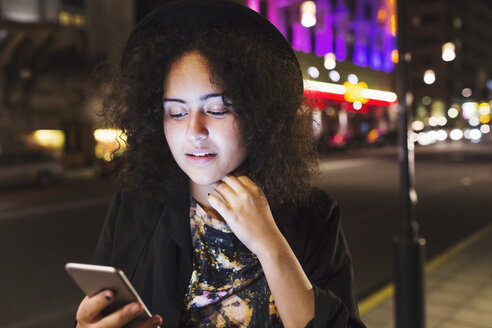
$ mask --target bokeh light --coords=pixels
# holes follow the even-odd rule
[[[336,58],[334,53],[327,53],[324,57],[324,67],[329,70],[331,70],[335,68],[336,66]]]
[[[304,1],[301,5],[301,24],[305,27],[311,27],[315,25],[316,25],[316,4],[312,1]]]
[[[318,78],[320,74],[319,70],[315,67],[314,66],[310,66],[307,71],[309,76],[314,79]]]
[[[429,85],[434,83],[436,80],[435,72],[433,70],[429,69],[424,72],[424,76],[423,79],[425,83]]]
[[[482,125],[481,124],[480,131],[484,134],[490,133],[490,126],[486,124]]]
[[[411,123],[413,124],[411,125],[413,130],[416,131],[421,131],[424,127],[424,122],[420,121],[421,120],[417,120]]]
[[[462,94],[464,98],[465,97],[467,98],[472,96],[472,90],[469,88],[465,88],[462,90]]]
[[[338,82],[340,79],[340,74],[335,70],[333,70],[329,72],[329,78],[334,82]]]
[[[463,131],[459,129],[454,129],[450,132],[449,136],[451,140],[457,141],[463,138]]]
[[[454,108],[456,107],[452,107],[448,109],[447,113],[448,117],[453,118],[453,119],[457,117],[458,117],[459,113],[458,109]]]
[[[355,101],[353,104],[353,108],[356,110],[360,110],[362,107],[362,103],[359,101]]]
[[[347,78],[347,79],[349,83],[354,85],[358,83],[359,79],[358,78],[355,74],[349,74]]]
[[[442,59],[447,62],[454,60],[456,58],[455,47],[454,43],[450,42],[446,42],[448,43],[443,44],[442,49]]]

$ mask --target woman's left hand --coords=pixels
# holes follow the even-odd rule
[[[267,252],[277,250],[284,246],[285,241],[274,220],[267,200],[262,190],[250,179],[246,176],[237,176],[227,175],[216,185],[215,189],[224,200],[213,194],[209,194],[208,199],[211,205],[224,219],[240,241],[259,257]]]

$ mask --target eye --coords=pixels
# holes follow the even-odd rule
[[[164,106],[164,111],[166,115],[173,119],[180,119],[184,117],[188,114],[189,110],[187,108],[184,104],[176,103],[165,103]]]
[[[225,104],[221,101],[213,101],[215,102],[207,103],[204,108],[206,113],[210,115],[218,117],[223,117],[233,112],[232,106],[230,106]]]
[[[185,116],[186,114],[187,113],[183,113],[171,114],[170,112],[169,116],[172,118],[181,118]]]
[[[229,112],[230,114],[230,110],[226,109],[221,109],[223,110],[213,111],[207,111],[208,114],[215,116],[224,116],[228,114]]]

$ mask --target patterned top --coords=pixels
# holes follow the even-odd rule
[[[192,241],[194,251],[192,276],[185,296],[182,322],[185,327],[283,327],[262,269],[258,259],[246,246],[239,241],[226,223],[210,217],[192,198],[190,208],[190,213]]]

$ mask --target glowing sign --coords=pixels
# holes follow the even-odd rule
[[[358,101],[363,104],[366,104],[368,101],[368,99],[362,96],[362,92],[364,89],[368,89],[367,83],[363,82],[359,82],[354,85],[347,81],[344,84],[346,91],[344,95],[344,99],[348,102],[354,102]]]
[[[357,101],[367,105],[376,105],[389,106],[395,104],[397,101],[397,96],[395,93],[387,91],[372,89],[368,89],[366,82],[360,82],[354,85],[347,82],[343,85],[339,84],[320,82],[318,81],[304,80],[304,96],[311,99],[318,99],[333,100],[343,102],[350,102],[352,103]]]

